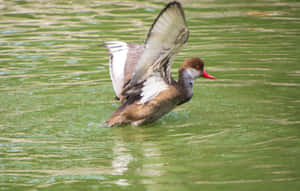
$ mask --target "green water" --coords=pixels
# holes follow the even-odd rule
[[[103,123],[120,104],[113,99],[114,95],[108,72],[108,54],[100,44],[106,41],[117,40],[142,43],[155,17],[165,5],[164,1],[121,1],[46,0],[42,1],[16,0],[0,0],[0,190],[138,190],[168,190],[172,191],[193,190],[234,190],[238,191],[269,190],[300,190],[300,40],[300,2],[296,0],[260,0],[254,1],[222,0],[218,1],[204,0],[182,0],[190,31],[190,38],[187,45],[176,57],[172,72],[175,76],[179,64],[187,57],[200,57],[206,62],[206,71],[218,78],[214,80],[198,79],[195,84],[193,99],[151,125],[139,127],[126,126],[118,128],[105,128]]]

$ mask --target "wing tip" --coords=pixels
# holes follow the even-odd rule
[[[159,19],[168,9],[173,7],[177,7],[180,12],[180,13],[182,16],[185,24],[186,22],[184,11],[182,6],[180,2],[175,0],[170,2],[163,8],[159,14],[155,19],[151,27],[150,28],[150,29],[145,40],[145,44],[146,44],[151,34],[151,32],[153,28]]]
[[[166,6],[166,7],[174,5],[178,5],[178,6],[182,7],[180,2],[176,0],[169,2]]]

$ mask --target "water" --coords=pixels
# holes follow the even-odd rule
[[[155,17],[164,6],[164,1],[61,1],[17,1],[1,0],[0,5],[0,184],[0,190],[181,190],[300,190],[300,98],[300,65],[300,2],[293,0],[227,1],[194,1],[182,0],[191,35],[188,44],[177,56],[172,71],[175,77],[178,66],[187,57],[199,56],[206,62],[206,71],[216,76],[216,80],[198,79],[195,84],[193,100],[181,106],[151,125],[136,127],[104,128],[104,122],[119,105],[113,98],[113,91],[108,72],[108,56],[101,43],[112,40],[118,40],[142,43]]]

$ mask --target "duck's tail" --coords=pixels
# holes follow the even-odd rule
[[[106,122],[106,125],[109,127],[117,126],[119,125],[131,123],[125,118],[127,117],[123,116],[118,110],[112,114]]]

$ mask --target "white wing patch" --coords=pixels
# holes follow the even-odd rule
[[[109,51],[111,55],[109,65],[110,75],[115,93],[116,93],[116,96],[120,97],[122,90],[124,82],[124,70],[127,57],[128,49],[128,47],[126,43],[118,41],[110,41],[112,42],[107,42],[106,41],[105,46]]]
[[[161,91],[166,90],[168,89],[168,85],[163,79],[160,75],[159,73],[155,73],[147,79],[144,83],[144,87],[142,89],[142,94],[141,92],[142,99],[137,103],[139,104],[143,104],[149,101],[159,94]]]

